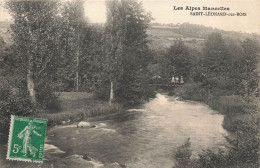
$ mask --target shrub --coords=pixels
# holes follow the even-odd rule
[[[217,153],[215,153],[210,150],[205,151],[201,154],[199,156],[198,167],[203,168],[215,168],[213,167],[219,168],[223,168],[228,166],[228,162],[229,162],[227,158],[224,154],[224,151],[223,151],[219,149],[219,152]]]
[[[116,101],[118,102],[124,106],[127,107],[135,106],[140,104],[143,103],[149,99],[149,98],[154,97],[155,93],[154,94],[153,88],[149,87],[144,84],[134,83],[130,83],[132,84],[125,85],[121,85],[119,89],[115,91]]]
[[[191,84],[186,84],[179,88],[176,88],[176,92],[175,90],[177,96],[179,96],[184,99],[196,101],[205,101],[207,96],[207,92],[204,88],[203,90],[202,84],[198,83],[193,83]]]
[[[230,144],[224,149],[218,149],[218,151],[214,151],[208,150],[202,152],[197,159],[191,159],[191,154],[189,138],[183,145],[178,148],[174,158],[177,162],[175,168],[234,168],[248,168],[246,167],[255,168],[259,168],[259,156],[258,152],[260,144],[258,134],[258,126],[252,123],[256,123],[253,120],[249,122],[236,121],[232,126],[233,130],[232,138],[226,136],[227,142]]]
[[[210,168],[215,167],[219,168],[248,167],[257,168],[259,167],[258,160],[259,139],[257,134],[258,132],[257,127],[241,121],[237,122],[232,126],[234,130],[235,139],[231,139],[227,137],[227,140],[230,146],[228,151],[226,154],[223,150],[219,150],[217,154],[209,150],[201,154],[199,160],[199,167],[204,168]]]
[[[2,80],[0,84],[0,127],[5,131],[3,132],[8,131],[10,120],[10,115],[25,116],[27,116],[31,114],[34,109],[33,106],[30,101],[29,97],[28,92],[24,91],[23,87],[18,88],[12,87],[6,80]]]
[[[41,81],[39,81],[36,85],[35,89],[37,102],[39,107],[37,108],[41,109],[46,110],[53,113],[54,112],[62,111],[61,110],[61,108],[59,100],[58,101],[59,94],[55,92],[54,84],[45,80]]]
[[[101,86],[97,88],[94,92],[94,98],[97,99],[105,101],[108,101],[109,100],[110,90],[110,85],[109,81],[104,81],[106,82],[101,83]]]
[[[176,167],[179,168],[188,168],[190,166],[191,162],[192,150],[191,152],[190,146],[191,148],[190,138],[188,138],[184,144],[179,147],[178,147],[177,151],[175,155],[175,159],[177,162]]]
[[[128,82],[126,83],[120,83],[114,84],[114,93],[115,99],[114,101],[124,106],[124,107],[135,106],[140,104],[146,101],[150,98],[155,96],[155,93],[153,88],[144,83],[132,82]],[[110,82],[106,81],[98,88],[100,89],[96,89],[94,95],[95,99],[97,99],[107,101],[109,100],[110,92]]]

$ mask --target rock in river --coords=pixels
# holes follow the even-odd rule
[[[89,122],[82,121],[76,125],[78,126],[76,127],[91,127],[91,124]]]

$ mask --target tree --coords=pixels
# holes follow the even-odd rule
[[[16,57],[16,63],[20,65],[17,71],[26,79],[27,89],[30,95],[31,101],[34,105],[38,104],[44,108],[48,108],[48,104],[52,104],[56,97],[51,90],[53,83],[53,77],[55,76],[57,59],[59,54],[58,50],[59,36],[57,26],[58,10],[59,2],[55,0],[46,1],[42,0],[34,1],[20,1],[10,0],[6,2],[6,6],[10,12],[15,22],[11,25],[13,45],[13,53],[12,55]],[[50,91],[47,94],[46,91]]]
[[[234,91],[231,91],[235,88],[232,86],[233,83],[231,78],[233,69],[233,64],[232,55],[230,54],[225,41],[220,33],[213,33],[209,35],[204,47],[203,52],[202,66],[201,71],[202,75],[200,76],[203,76],[202,81],[204,88],[207,90],[208,94],[208,99],[211,99],[213,95],[216,99],[218,95],[229,95]]]
[[[80,82],[81,90],[93,91],[100,88],[98,88],[102,77],[101,75],[102,71],[101,65],[103,53],[102,49],[103,49],[104,44],[103,37],[104,29],[103,25],[98,24],[94,24],[84,28],[84,33],[82,37],[82,45],[81,49],[82,51],[80,57],[79,73],[80,77]]]
[[[104,56],[104,61],[103,66],[106,78],[105,80],[109,81],[110,83],[110,89],[109,104],[111,104],[114,99],[114,90],[115,84],[121,76],[122,72],[122,43],[124,36],[124,28],[122,16],[122,6],[121,1],[114,0],[112,1],[107,1],[106,5],[107,7],[107,22],[105,28],[105,32],[104,39],[105,43],[104,50],[106,54]]]
[[[230,64],[230,59],[228,53],[227,47],[225,42],[220,33],[213,33],[209,35],[207,40],[205,44],[204,53],[204,67],[208,73],[209,77],[211,75],[219,75],[217,76],[225,75],[228,71],[230,67],[231,66],[227,66]]]
[[[180,78],[181,78],[182,75],[185,78],[183,79],[189,80],[190,75],[192,66],[191,58],[189,52],[188,48],[184,45],[183,41],[179,39],[180,40],[176,40],[173,45],[169,48],[166,55],[168,64],[167,66],[172,68],[171,69],[170,74],[168,74],[169,79],[173,75]]]
[[[231,57],[230,68],[229,72],[227,72],[230,80],[230,87],[227,89],[233,90],[233,94],[239,95],[243,96],[253,94],[253,93],[256,89],[258,84],[258,79],[257,68],[259,52],[260,51],[259,44],[256,40],[248,39],[243,40],[245,41],[234,41],[232,40],[227,43],[228,49],[228,53]]]
[[[241,77],[243,85],[243,87],[242,89],[245,96],[246,93],[249,97],[255,91],[258,86],[259,79],[258,78],[258,71],[257,73],[259,54],[260,50],[259,43],[255,40],[253,40],[247,39],[243,41],[241,45],[242,47],[242,56],[239,61],[241,70]]]
[[[83,42],[84,31],[86,28],[87,23],[84,14],[84,2],[80,0],[75,0],[77,1],[68,1],[64,3],[61,11],[62,21],[62,35],[63,47],[63,51],[65,51],[63,54],[63,58],[65,62],[64,66],[66,67],[68,72],[73,74],[74,77],[75,75],[75,90],[79,92],[80,78],[80,60],[83,53],[82,54],[82,49],[84,45],[82,42]]]
[[[106,40],[105,51],[106,51],[104,67],[108,81],[110,81],[110,103],[114,98],[114,94],[117,101],[126,102],[127,99],[130,104],[134,104],[139,100],[144,98],[142,92],[145,93],[143,85],[147,79],[148,75],[147,74],[148,72],[147,67],[150,60],[146,30],[148,27],[151,17],[143,10],[142,5],[134,0],[113,0],[107,2],[107,21],[105,31],[105,42]]]
[[[258,152],[259,146],[259,97],[255,94],[258,88],[259,78],[257,73],[259,52],[259,44],[254,40],[247,39],[243,41],[224,41],[220,34],[211,34],[206,43],[204,50],[204,56],[203,65],[205,77],[203,83],[208,92],[212,92],[216,102],[217,95],[239,95],[244,101],[244,103],[238,103],[240,108],[230,108],[226,110],[222,111],[226,113],[226,117],[232,119],[232,124],[229,129],[233,133],[234,137],[230,138],[226,137],[229,144],[228,153],[221,150],[217,153],[210,151],[205,152],[200,155],[199,163],[201,167],[259,167],[259,156]],[[243,117],[247,116],[247,120],[234,119],[233,116],[239,116],[238,112],[244,112]]]

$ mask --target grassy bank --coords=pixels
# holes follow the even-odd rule
[[[83,92],[61,92],[59,98],[60,105],[62,110],[57,112],[54,112],[38,111],[26,116],[28,117],[41,118],[48,119],[48,127],[63,124],[67,124],[84,120],[90,117],[107,115],[109,114],[122,112],[123,108],[119,104],[115,104],[109,105],[108,102],[98,100],[94,99],[93,95],[89,93]],[[8,134],[9,130],[9,124],[4,127],[0,127],[0,133],[3,134],[1,141],[2,143],[6,143],[7,141]]]
[[[227,91],[219,90],[212,88],[207,90],[199,83],[193,83],[191,84],[186,84],[181,88],[177,88],[174,90],[174,94],[184,99],[188,100],[199,101],[205,103],[215,110],[219,112],[224,115],[223,127],[231,133],[227,138],[227,141],[229,145],[223,148],[219,148],[219,152],[215,152],[210,150],[202,152],[199,156],[199,159],[193,159],[189,156],[190,150],[189,146],[187,145],[180,146],[179,154],[174,156],[178,163],[177,168],[189,167],[200,168],[223,167],[231,168],[235,167],[239,168],[246,167],[259,168],[259,154],[258,150],[259,146],[259,137],[257,125],[256,121],[259,116],[257,116],[257,112],[258,108],[256,106],[257,103],[254,97],[250,97],[250,101],[246,101],[241,96],[235,95],[231,95]],[[188,156],[188,160],[184,163],[178,160],[180,154],[182,159]]]
[[[26,116],[28,117],[41,118],[48,119],[48,127],[63,124],[67,124],[84,120],[90,117],[106,115],[123,111],[123,107],[118,104],[115,104],[109,105],[108,102],[98,100],[94,99],[93,95],[91,93],[81,92],[61,92],[59,98],[60,105],[62,110],[57,112],[54,112],[38,111]],[[9,123],[7,127],[7,124],[6,127],[2,127],[1,126],[0,133],[4,135],[2,139],[1,138],[2,143],[6,143],[7,141],[8,134],[9,130]]]
[[[186,84],[182,87],[174,89],[174,95],[181,97],[182,99],[196,101],[202,102],[208,105],[213,109],[224,115],[223,127],[229,131],[232,131],[232,126],[237,122],[242,121],[244,122],[250,119],[250,114],[247,114],[245,108],[246,110],[247,106],[241,97],[234,95],[227,95],[225,92],[221,93],[221,91],[214,90],[208,91],[207,90],[203,88],[202,84],[198,83],[192,83],[190,84]]]
[[[80,121],[85,119],[89,117],[100,116],[118,112],[121,112],[122,110],[121,106],[117,104],[109,105],[108,102],[97,100],[94,99],[92,94],[84,92],[63,92],[61,93],[60,94],[59,99],[62,111],[61,112],[53,113],[44,113],[34,114],[33,117],[43,118],[48,119],[48,126],[52,126],[66,123]]]
[[[32,117],[43,118],[48,119],[48,127],[49,127],[61,124],[66,124],[76,122],[87,119],[89,117],[97,116],[106,115],[123,111],[120,105],[114,104],[110,106],[107,102],[96,100],[94,99],[92,94],[83,92],[61,92],[59,98],[60,103],[62,111],[56,113],[52,113],[42,112],[29,116]],[[0,133],[1,138],[0,145],[0,167],[7,167],[5,168],[14,167],[22,167],[31,168],[38,167],[36,163],[14,162],[5,160],[7,148],[6,144],[7,142],[7,135],[8,131],[5,133]],[[50,161],[45,160],[43,165],[39,165],[41,167],[48,168],[53,166],[50,165],[59,162],[55,159],[50,159]],[[62,161],[60,161],[60,162],[62,166]]]

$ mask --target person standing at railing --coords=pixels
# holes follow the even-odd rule
[[[171,84],[174,85],[175,85],[175,77],[173,76],[171,80]]]
[[[184,84],[183,76],[182,77],[181,75],[180,84]]]

